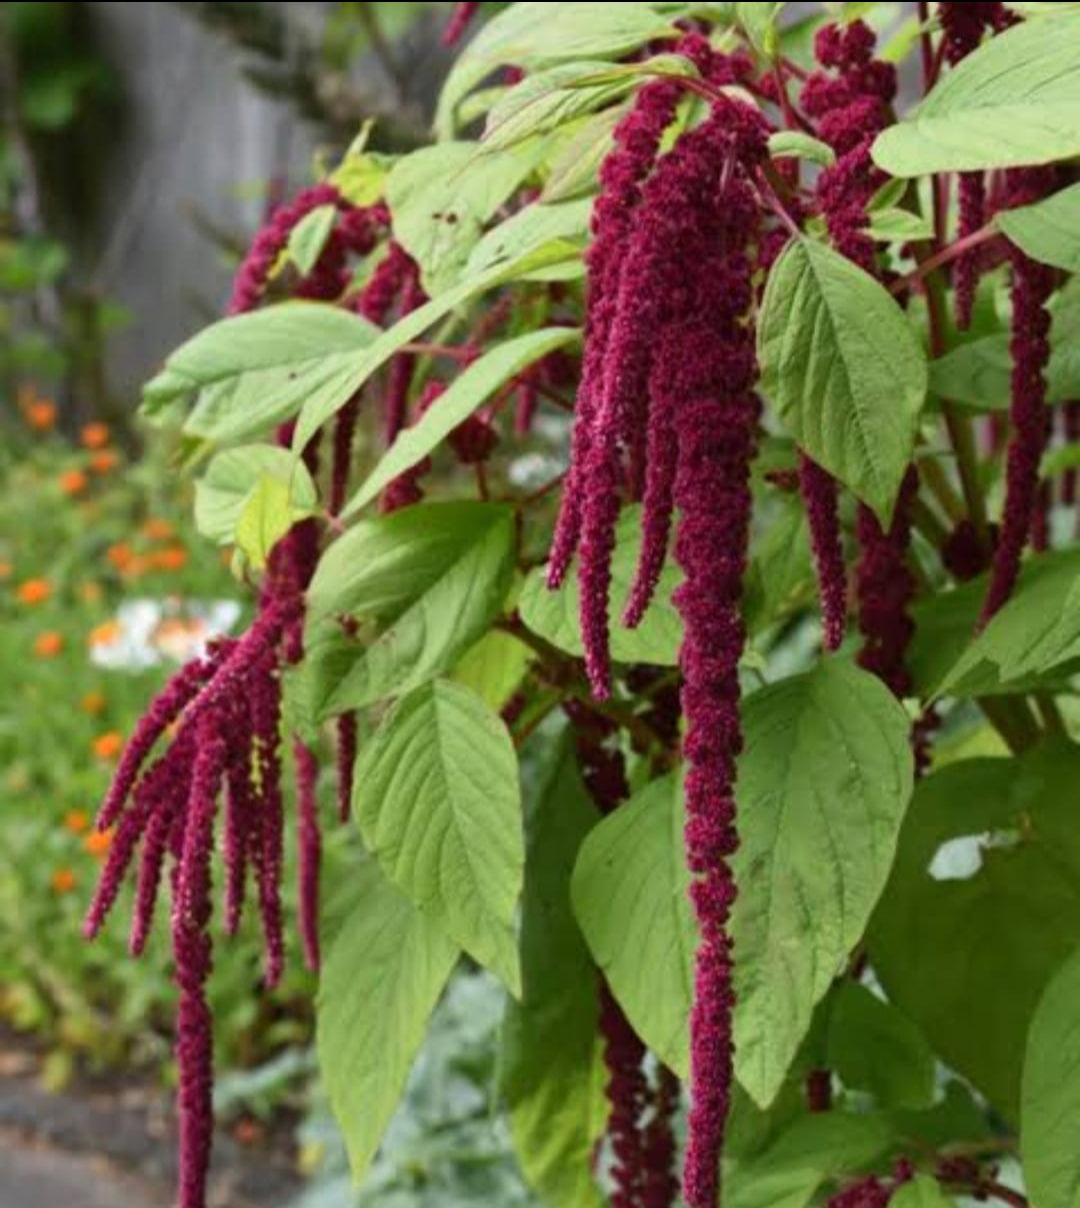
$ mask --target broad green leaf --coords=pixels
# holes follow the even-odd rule
[[[1078,948],[1055,974],[1038,1003],[1028,1034],[1022,1081],[1020,1131],[1024,1177],[1032,1202],[1042,1208],[1075,1208],[1080,1201],[1080,1036],[1077,1024],[1077,1008],[1080,1001],[1080,952]]]
[[[454,681],[473,691],[493,710],[500,711],[511,699],[523,681],[534,655],[529,647],[511,634],[492,629],[466,652],[454,667],[451,676]]]
[[[225,450],[212,459],[204,475],[195,484],[194,521],[201,534],[220,544],[232,544],[236,539],[237,526],[256,484],[268,476],[284,486],[288,525],[313,514],[317,504],[317,490],[304,462],[297,462],[287,450],[268,445],[252,445]]]
[[[290,233],[287,245],[288,256],[302,274],[307,274],[313,269],[319,258],[333,229],[337,211],[335,205],[327,204],[316,208],[305,215]]]
[[[793,1123],[762,1153],[744,1161],[725,1163],[725,1203],[731,1208],[806,1208],[821,1185],[827,1180],[867,1170],[889,1149],[892,1138],[888,1126],[881,1117],[837,1111],[812,1115],[804,1115]]]
[[[393,214],[394,235],[420,265],[425,288],[432,294],[457,284],[469,255],[487,223],[537,165],[545,150],[536,139],[492,150],[472,142],[441,143],[419,149],[397,161],[386,182],[386,198]]]
[[[429,408],[419,420],[402,431],[348,504],[342,516],[347,518],[375,500],[390,482],[434,451],[457,426],[511,378],[544,356],[579,339],[579,334],[575,328],[549,328],[530,332],[497,345],[455,377],[448,389]]]
[[[541,193],[540,202],[553,203],[592,193],[596,190],[599,168],[612,145],[614,128],[625,113],[625,107],[621,106],[602,111],[564,131],[565,139],[552,154],[548,167],[549,171]]]
[[[359,754],[354,775],[353,811],[367,846],[385,872],[424,915],[432,917],[447,934],[481,964],[495,972],[515,995],[522,988],[513,918],[522,883],[524,852],[517,760],[506,726],[470,690],[449,681],[434,681],[399,699]]]
[[[222,385],[249,373],[277,371],[283,383],[325,367],[328,359],[357,353],[371,343],[380,330],[362,318],[331,305],[317,302],[291,301],[221,320],[204,329],[169,356],[162,371],[144,387],[143,397],[149,409],[213,386]]]
[[[354,904],[323,962],[317,1005],[317,1049],[323,1081],[347,1147],[354,1180],[362,1177],[375,1154],[384,1131],[393,1116],[432,1011],[457,960],[458,949],[433,919],[421,912],[386,879],[372,860],[353,873]]]
[[[435,126],[439,139],[452,137],[461,100],[498,67],[509,63],[526,68],[584,59],[618,60],[649,41],[678,37],[678,32],[647,3],[513,3],[488,21],[459,55],[443,87],[436,111]]]
[[[736,949],[735,1068],[741,1083],[761,1106],[772,1101],[810,1024],[812,1013],[859,941],[888,876],[913,779],[908,720],[904,710],[877,679],[841,660],[828,660],[809,673],[789,678],[751,695],[742,707],[745,742],[736,784],[741,845],[734,862],[740,892],[730,921]]]
[[[266,566],[270,553],[277,541],[287,533],[294,523],[288,482],[264,471],[258,477],[242,505],[235,532],[236,545],[254,569],[261,570]]]
[[[592,203],[590,198],[559,204],[532,203],[486,233],[473,249],[465,269],[466,276],[487,273],[498,266],[529,254],[546,245],[564,241],[583,246],[587,236]]]
[[[1062,190],[1035,204],[1001,212],[996,218],[997,224],[1011,241],[1031,258],[1072,273],[1080,272],[1080,183]]]
[[[815,602],[817,598],[817,581],[810,550],[808,526],[801,503],[794,499],[784,499],[765,517],[760,536],[753,544],[754,551],[744,583],[744,618],[748,631],[753,635]]]
[[[526,278],[569,261],[577,269],[580,259],[580,252],[557,239],[550,245],[537,249],[522,257],[494,267],[488,272],[468,278],[402,318],[394,326],[378,335],[363,352],[350,358],[345,367],[341,390],[333,393],[327,391],[308,397],[299,415],[293,439],[293,449],[299,454],[319,430],[352,395],[362,385],[404,346],[466,301],[511,280]]]
[[[944,76],[925,99],[905,120],[879,134],[871,152],[877,165],[893,176],[907,177],[936,172],[957,172],[1040,164],[1080,154],[1080,14],[1073,13],[1055,20],[1024,22],[987,41]]]
[[[913,451],[919,416],[926,395],[926,360],[899,305],[876,280],[830,248],[804,238],[791,241],[773,267],[766,288],[757,332],[762,387],[789,432],[804,449],[887,522]]]
[[[619,519],[612,568],[612,583],[610,609],[612,657],[619,662],[640,662],[670,666],[677,664],[682,628],[679,617],[671,602],[671,594],[682,576],[670,559],[660,580],[653,603],[636,629],[626,629],[619,620],[635,573],[641,538],[640,507],[633,505],[623,509]],[[528,628],[563,651],[579,657],[583,652],[579,621],[579,597],[575,562],[561,588],[554,592],[547,588],[542,567],[532,571],[527,578],[519,602],[519,610],[523,621]]]
[[[328,179],[348,201],[357,206],[371,205],[385,196],[386,180],[394,161],[394,157],[361,149],[356,151],[350,150]]]
[[[890,1198],[890,1208],[955,1208],[956,1202],[953,1198],[945,1193],[936,1178],[925,1174],[918,1174],[913,1178],[900,1185]]]
[[[307,656],[301,673],[309,679],[310,702],[316,718],[322,718],[408,691],[450,669],[488,627],[506,599],[513,572],[513,514],[505,505],[458,502],[422,504],[358,523],[330,546],[321,560],[308,593],[309,617]],[[325,619],[344,613],[375,627],[375,638],[351,637]]]
[[[1080,748],[1064,743],[1043,746],[1014,759],[980,758],[952,764],[920,781],[902,832],[896,863],[868,933],[870,961],[891,1001],[917,1025],[943,1061],[972,1083],[1006,1119],[1016,1120],[1025,1040],[1032,1016],[1048,980],[1080,942],[1080,835],[1075,827],[1074,790],[1080,770]]]
[[[769,60],[775,59],[779,49],[779,38],[777,24],[777,19],[785,4],[781,3],[750,3],[736,2],[734,6],[734,18],[743,29],[755,50],[760,55]]]
[[[970,643],[939,686],[938,694],[963,695],[979,694],[1047,673],[1080,657],[1080,550],[1067,550],[1040,555],[1025,566],[1023,575],[1009,600],[976,639]]]
[[[907,716],[886,690],[869,675],[843,663],[826,663],[813,673],[789,679],[748,697],[744,706],[745,749],[740,759],[737,786],[741,847],[733,862],[740,893],[731,923],[736,952],[736,1075],[758,1104],[772,1102],[809,1027],[813,1011],[859,939],[886,878],[912,775]],[[573,881],[575,911],[593,953],[625,1012],[647,1044],[678,1073],[688,1072],[687,1023],[691,1001],[696,930],[689,905],[681,837],[682,807],[671,776],[653,783],[597,826],[584,844]]]
[[[871,213],[866,228],[868,234],[878,242],[913,242],[931,238],[933,234],[933,225],[931,220],[920,215],[898,208],[885,208]]]
[[[592,1153],[605,1125],[604,1075],[600,1060],[597,983],[594,967],[570,906],[570,877],[579,847],[597,817],[579,777],[570,743],[560,742],[540,787],[527,798],[526,836],[527,858],[521,918],[522,992],[521,1002],[509,1001],[503,1034],[501,1083],[516,1151],[526,1179],[552,1208],[600,1208],[602,1200],[592,1176]]]
[[[615,66],[603,61],[578,61],[562,64],[527,77],[507,92],[489,111],[482,144],[491,148],[508,146],[536,134],[550,131],[619,99],[639,84],[644,75],[691,76],[697,74],[695,66],[682,55],[661,55],[640,62]]]
[[[972,1142],[990,1139],[994,1134],[985,1107],[978,1102],[968,1085],[952,1077],[945,1084],[940,1100],[928,1109],[920,1111],[892,1110],[887,1114],[896,1135],[905,1139],[905,1148],[943,1149],[961,1137]]]
[[[882,1000],[864,986],[847,979],[838,986],[831,997],[826,1045],[827,1065],[836,1072],[846,1087],[872,1093],[882,1106],[912,1110],[929,1107],[933,1101],[935,1065],[933,1054],[917,1027],[893,1005]]]
[[[832,147],[818,139],[801,131],[791,130],[774,131],[768,138],[768,151],[773,158],[801,158],[824,167],[834,164],[836,160],[835,152]]]
[[[574,911],[595,960],[636,1031],[661,1060],[682,1077],[688,1076],[688,1017],[693,994],[693,972],[696,931],[688,896],[689,883],[681,843],[682,815],[678,778],[668,775],[649,784],[596,826],[582,844],[571,884]]]

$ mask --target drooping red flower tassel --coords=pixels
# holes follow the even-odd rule
[[[986,32],[1000,29],[1005,19],[1004,5],[998,2],[943,2],[937,6],[943,34],[945,57],[954,66],[979,47]],[[986,192],[984,175],[980,172],[961,173],[958,178],[959,215],[957,237],[962,239],[978,230],[986,220]],[[970,326],[979,270],[979,249],[972,249],[956,258],[952,268],[955,299],[955,312],[957,327],[964,331]]]
[[[836,480],[805,454],[801,454],[799,468],[800,489],[805,508],[818,581],[823,623],[823,646],[826,651],[837,650],[843,640],[847,607],[847,581],[838,511],[838,488]]]
[[[1053,269],[1029,259],[1017,250],[1012,253],[1012,335],[1010,343],[1012,362],[1010,417],[1011,433],[1006,456],[1006,493],[999,540],[994,553],[989,586],[980,615],[979,628],[986,624],[1010,597],[1019,573],[1022,555],[1030,534],[1037,497],[1039,468],[1047,441],[1046,390],[1045,372],[1049,357],[1050,315],[1046,305],[1054,286]]]
[[[454,10],[444,31],[442,37],[443,44],[449,47],[455,46],[461,39],[470,23],[480,7],[480,3],[464,2],[455,3]]]
[[[675,1171],[676,1148],[673,1123],[679,1100],[679,1081],[673,1072],[662,1064],[657,1068],[656,1082],[651,1095],[652,1116],[645,1128],[643,1143],[644,1173],[641,1194],[642,1208],[672,1208],[677,1199],[679,1186]]]

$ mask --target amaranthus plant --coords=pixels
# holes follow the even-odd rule
[[[955,1195],[1072,1208],[1080,1169],[1080,858],[1070,790],[1080,772],[1072,677],[1080,658],[1076,500],[1080,223],[1080,21],[1071,4],[925,4],[884,37],[874,24],[894,6],[840,6],[793,24],[779,4],[521,3],[502,10],[467,41],[440,95],[433,145],[395,159],[354,146],[331,176],[273,214],[239,271],[228,317],[180,347],[145,391],[148,416],[177,423],[205,459],[196,516],[207,537],[231,546],[260,603],[252,628],[179,672],[130,741],[100,820],[119,829],[87,927],[94,932],[138,858],[133,949],[142,949],[165,865],[171,867],[184,1208],[203,1205],[211,1132],[212,1039],[206,977],[230,952],[212,938],[214,848],[222,851],[224,932],[236,929],[250,871],[272,983],[287,955],[279,891],[284,827],[283,745],[295,770],[302,955],[322,972],[317,1019],[322,1070],[359,1179],[379,1146],[436,1000],[463,955],[506,985],[502,1095],[524,1176],[552,1208],[760,1205],[939,1203]],[[351,908],[319,926],[320,827],[352,826],[363,843],[347,888]],[[337,810],[318,802],[318,755],[333,739]],[[897,71],[908,59],[925,96],[904,111]],[[479,5],[459,5],[449,32],[456,41]]]

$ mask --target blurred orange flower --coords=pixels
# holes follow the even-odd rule
[[[167,571],[179,571],[188,563],[188,551],[180,546],[171,546],[150,555],[150,562],[155,568]]]
[[[111,472],[119,465],[120,455],[113,449],[106,448],[92,454],[90,458],[90,466],[95,473],[104,474]]]
[[[18,588],[16,594],[18,601],[23,604],[33,606],[48,600],[52,593],[52,588],[48,580],[41,578],[35,578],[24,581]]]
[[[93,740],[93,751],[96,756],[105,760],[114,760],[120,753],[123,747],[123,737],[118,731],[107,731]]]
[[[44,631],[36,637],[33,648],[35,655],[40,658],[52,658],[60,654],[64,646],[64,637],[59,631]]]
[[[72,469],[63,472],[59,475],[58,482],[62,491],[69,496],[77,496],[86,490],[88,483],[87,477],[83,471],[76,469]]]
[[[57,415],[57,408],[53,402],[43,399],[35,399],[25,404],[24,409],[26,420],[30,427],[36,431],[43,432],[50,431],[55,427]]]
[[[104,646],[113,644],[121,634],[121,628],[119,622],[113,618],[91,629],[87,641],[90,646]]]
[[[150,517],[143,522],[142,533],[151,540],[167,540],[173,537],[175,532],[173,525],[165,519]]]
[[[77,835],[84,833],[89,828],[90,822],[89,816],[84,810],[71,810],[65,816],[63,824],[65,829],[71,833]]]
[[[83,696],[80,702],[80,710],[91,716],[95,716],[101,714],[105,709],[107,703],[105,695],[99,691],[90,691]]]
[[[133,554],[124,568],[122,573],[127,578],[133,578],[143,574],[151,567],[151,559],[149,555]]]
[[[13,564],[9,561],[4,559],[0,559],[0,579],[6,579],[11,577],[14,569]]]
[[[69,868],[59,868],[54,871],[50,879],[50,885],[53,892],[58,895],[68,894],[77,887],[77,879],[73,871]]]
[[[81,431],[81,442],[85,448],[93,450],[101,449],[107,446],[110,440],[110,431],[106,423],[94,422],[84,426]]]
[[[103,832],[95,831],[86,836],[82,845],[84,850],[89,854],[97,858],[102,858],[108,853],[113,837],[113,830],[111,828]]]
[[[106,552],[107,559],[113,567],[121,571],[126,569],[135,555],[129,544],[125,542],[119,542],[110,546]]]

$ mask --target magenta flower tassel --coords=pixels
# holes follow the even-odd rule
[[[116,822],[134,786],[143,765],[156,743],[216,671],[217,661],[212,658],[192,660],[177,672],[153,701],[137,726],[122,755],[96,821],[96,828],[103,831]]]
[[[442,35],[442,41],[445,46],[453,47],[461,40],[468,26],[480,8],[480,4],[471,2],[458,2],[455,6],[448,23]]]
[[[343,823],[348,822],[351,812],[354,768],[357,752],[357,721],[355,713],[346,713],[337,719],[337,748],[336,752],[337,774],[337,809],[339,821]]]
[[[281,895],[281,877],[283,858],[283,805],[281,791],[280,731],[281,719],[280,679],[275,660],[268,656],[254,671],[250,688],[250,703],[258,781],[256,807],[260,825],[252,831],[251,861],[256,877],[260,915],[264,939],[265,981],[268,987],[276,986],[282,973],[284,952]]]
[[[192,772],[187,824],[173,902],[172,925],[175,977],[179,990],[176,1050],[179,1073],[179,1208],[206,1208],[205,1190],[213,1133],[213,1052],[212,1019],[205,991],[212,964],[211,942],[207,930],[212,908],[210,889],[214,815],[227,755],[223,732],[225,718],[210,711],[199,726],[198,751]]]
[[[1080,442],[1080,401],[1070,401],[1061,407],[1064,443],[1071,446]],[[1078,495],[1077,488],[1080,475],[1075,467],[1068,467],[1062,477],[1061,500],[1063,504],[1072,505],[1076,503]]]
[[[838,490],[836,480],[805,454],[800,454],[799,483],[806,512],[818,581],[823,623],[823,646],[827,652],[837,650],[843,640],[847,607],[847,582],[838,512]]]
[[[319,933],[319,881],[321,850],[321,837],[318,823],[316,787],[318,772],[318,764],[312,751],[301,740],[295,740],[293,746],[298,802],[299,886],[299,923],[305,963],[309,970],[318,971],[320,964]]]
[[[676,1152],[673,1122],[679,1101],[679,1081],[673,1072],[661,1064],[657,1071],[657,1081],[651,1096],[652,1116],[645,1129],[643,1143],[644,1173],[641,1192],[641,1208],[672,1208],[677,1199],[679,1186],[674,1167]]]
[[[645,1053],[644,1046],[625,1016],[606,983],[602,979],[600,994],[600,1027],[604,1040],[604,1061],[608,1075],[605,1091],[609,1106],[607,1131],[614,1157],[611,1173],[615,1187],[611,1200],[611,1208],[639,1208],[644,1173],[640,1124],[647,1093],[647,1084],[641,1068]]]
[[[1005,502],[1000,535],[992,562],[990,582],[978,624],[982,628],[1007,601],[1018,577],[1022,555],[1029,536],[1036,502],[1039,467],[1047,441],[1046,392],[1045,370],[1049,359],[1050,314],[1045,307],[1054,286],[1053,270],[1016,252],[1012,255],[1013,275],[1012,295],[1013,315],[1010,348],[1013,362],[1010,411],[1012,433],[1007,450]]]
[[[237,931],[242,913],[251,845],[250,832],[256,807],[253,774],[251,721],[246,701],[239,701],[232,710],[229,722],[229,755],[226,772],[226,799],[224,845],[225,888],[224,925],[226,934],[233,935]]]

